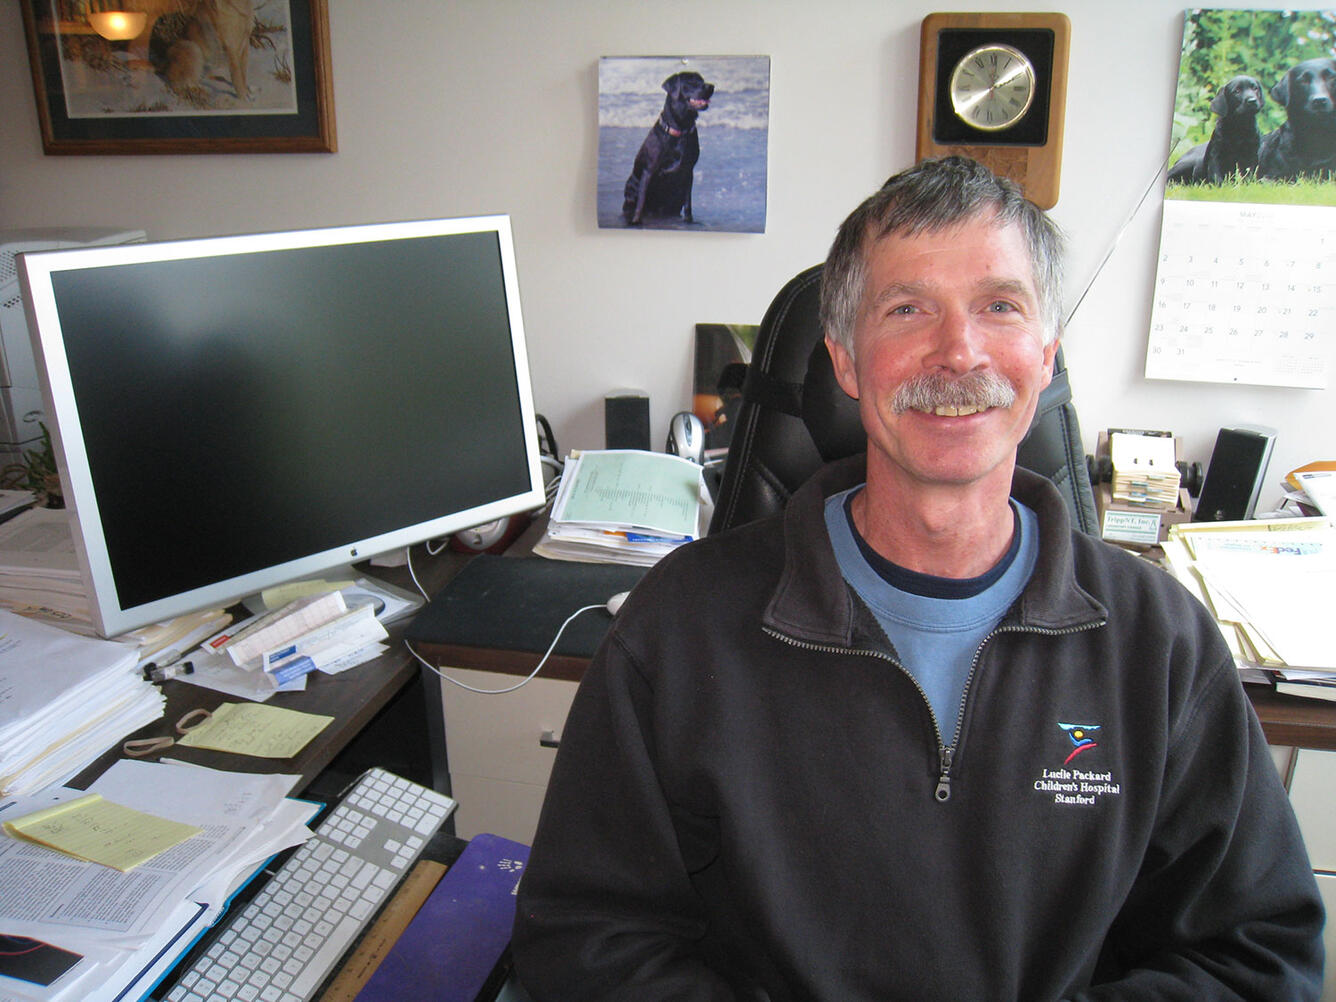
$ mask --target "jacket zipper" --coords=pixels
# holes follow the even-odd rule
[[[935,736],[939,759],[939,777],[934,796],[937,801],[944,802],[950,797],[950,771],[955,749],[944,743],[939,723],[924,690],[912,673],[894,658],[884,652],[873,649],[857,649],[815,644],[801,641],[763,626],[763,631],[794,647],[815,652],[845,655],[868,656],[885,661],[902,673],[919,695],[928,711]],[[974,672],[973,666],[966,681],[966,693]]]
[[[815,644],[801,641],[764,626],[763,631],[792,646],[814,652],[873,657],[883,660],[892,665],[910,681],[927,708],[936,740],[939,759],[939,775],[933,798],[941,804],[949,801],[951,794],[951,775],[957,748],[944,742],[940,725],[924,691],[912,673],[894,658],[884,652],[872,649],[857,649]],[[1101,619],[1077,626],[1061,629],[1029,627],[1018,624],[1000,625],[985,636],[976,649],[964,685],[953,736],[959,733],[972,685],[984,647],[993,637],[1004,632],[1026,632],[1047,636],[1062,636],[1102,627],[1106,621]]]

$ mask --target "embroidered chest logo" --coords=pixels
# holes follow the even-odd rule
[[[1065,767],[1081,753],[1098,746],[1091,733],[1099,730],[1101,725],[1095,724],[1079,724],[1058,722],[1058,727],[1064,731],[1070,739],[1074,747],[1063,763]]]
[[[1065,734],[1067,741],[1063,746],[1068,751],[1059,768],[1043,767],[1041,776],[1034,781],[1033,788],[1036,792],[1051,796],[1054,805],[1093,806],[1103,797],[1121,795],[1121,782],[1115,780],[1110,771],[1099,771],[1101,755],[1093,754],[1080,760],[1081,769],[1072,764],[1074,760],[1093,752],[1101,746],[1095,737],[1103,725],[1093,723],[1078,723],[1058,722],[1057,727]]]

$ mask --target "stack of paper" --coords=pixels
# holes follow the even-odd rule
[[[1166,436],[1120,432],[1113,432],[1110,437],[1110,456],[1112,464],[1112,495],[1115,500],[1129,504],[1173,508],[1177,505],[1180,474],[1175,464],[1176,455],[1174,438]]]
[[[578,561],[652,565],[675,548],[704,534],[711,513],[700,466],[674,455],[633,450],[600,450],[575,453],[568,457],[545,534],[534,547],[535,553],[545,557]]]
[[[81,637],[0,609],[0,793],[7,796],[35,791],[75,774],[126,735],[162,716],[164,701],[161,692],[136,672],[137,652],[132,645]]]
[[[75,632],[92,635],[93,629],[85,585],[77,559],[68,511],[61,509],[31,508],[0,524],[0,607]]]
[[[1307,464],[1293,471],[1287,476],[1285,486],[1287,498],[1295,501],[1309,514],[1315,513],[1336,518],[1336,461],[1319,461]]]
[[[1164,548],[1170,570],[1211,609],[1240,668],[1259,673],[1266,679],[1336,681],[1336,641],[1331,624],[1331,597],[1336,594],[1336,520],[1325,518],[1286,518],[1220,523],[1188,523],[1172,526]]]
[[[214,609],[187,614],[168,621],[131,631],[119,638],[137,644],[140,666],[151,663],[161,666],[174,664],[187,652],[232,623],[232,615],[226,611]]]
[[[33,949],[0,955],[0,999],[39,1002],[96,1002],[143,997],[164,971],[223,910],[231,894],[271,855],[310,837],[305,824],[314,814],[314,805],[286,799],[296,777],[229,773],[175,763],[151,763],[122,760],[89,789],[109,800],[165,821],[197,827],[202,832],[124,873],[23,841],[0,835],[0,935],[30,937]],[[0,806],[0,820],[6,821],[85,793],[56,787],[37,796]]]

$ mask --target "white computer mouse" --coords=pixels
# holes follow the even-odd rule
[[[705,431],[703,423],[696,415],[687,410],[674,415],[670,421],[669,429],[665,451],[699,464],[703,462],[705,445]]]
[[[625,591],[613,595],[606,601],[606,608],[612,615],[616,615],[630,592]]]

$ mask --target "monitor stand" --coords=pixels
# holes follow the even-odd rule
[[[426,603],[422,596],[368,575],[351,564],[329,569],[312,578],[302,579],[246,597],[241,602],[250,613],[257,615],[271,611],[307,593],[302,586],[308,583],[325,582],[329,583],[354,582],[343,591],[350,607],[370,602],[375,605],[377,618],[385,625],[412,615]],[[266,601],[266,595],[272,596],[273,606]]]

